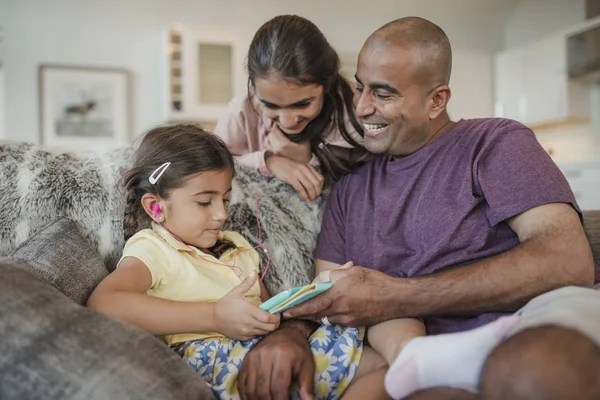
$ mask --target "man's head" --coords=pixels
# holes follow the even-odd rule
[[[436,25],[424,19],[416,17],[407,17],[390,22],[373,33],[367,40],[359,53],[357,71],[357,91],[354,98],[356,113],[365,128],[365,147],[374,153],[386,153],[396,157],[402,157],[413,153],[428,144],[443,133],[449,119],[446,109],[450,96],[449,82],[451,70],[452,56],[450,43],[444,31]]]

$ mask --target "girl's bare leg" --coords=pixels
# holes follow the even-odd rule
[[[407,318],[386,321],[382,323],[369,327],[367,333],[370,346],[385,359],[388,365],[392,364],[409,341],[417,337],[426,335],[424,324],[419,319]]]

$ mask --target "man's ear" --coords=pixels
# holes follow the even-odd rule
[[[141,202],[145,212],[156,222],[160,222],[160,218],[165,218],[160,216],[163,214],[164,208],[161,206],[159,197],[149,193],[147,193],[142,196]],[[157,214],[156,219],[154,210],[156,206],[160,206],[160,210]]]
[[[432,120],[438,117],[441,113],[445,111],[451,97],[451,93],[450,89],[448,85],[440,85],[432,92],[431,97],[431,105],[429,113],[429,119]]]

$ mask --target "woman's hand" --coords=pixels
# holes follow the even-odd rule
[[[214,319],[217,331],[227,337],[243,341],[248,340],[257,336],[261,336],[273,331],[279,327],[280,321],[280,317],[269,313],[252,304],[245,300],[244,295],[250,290],[257,280],[257,274],[254,272],[226,295],[215,303],[214,312]]]
[[[314,201],[320,195],[323,188],[324,178],[315,168],[308,164],[300,163],[285,157],[277,155],[268,155],[265,162],[268,170],[275,176],[281,180],[291,185],[305,201]]]
[[[266,139],[265,147],[276,154],[301,163],[309,163],[312,157],[312,153],[309,140],[297,143],[292,141],[287,137],[285,135],[275,123]]]

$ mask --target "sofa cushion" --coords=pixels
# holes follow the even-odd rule
[[[12,254],[12,258],[23,260],[35,274],[62,292],[72,300],[79,304],[84,305],[92,291],[102,279],[108,275],[108,271],[99,256],[90,245],[80,234],[75,224],[67,219],[60,219],[48,225],[26,241]]]
[[[22,261],[0,262],[0,365],[0,398],[4,400],[42,400],[147,399],[213,399],[213,394],[200,376],[160,340],[136,328],[76,304],[52,287],[27,271],[30,267],[23,265]]]
[[[600,211],[595,210],[593,211],[583,211],[584,226],[588,240],[592,249],[595,264],[600,267]]]
[[[12,206],[0,208],[0,255],[7,256],[18,246],[50,222],[59,218],[67,218],[74,222],[82,235],[100,256],[109,272],[113,270],[121,256],[124,244],[122,224],[125,200],[120,178],[131,164],[132,148],[89,151],[65,152],[58,149],[51,150],[30,143],[14,142],[0,142],[0,202]],[[273,177],[262,179],[258,172],[239,167],[234,180],[228,219],[224,228],[238,232],[255,246],[259,245],[257,221],[255,213],[258,192],[261,242],[269,251],[271,262],[264,281],[271,294],[310,282],[314,277],[313,251],[320,227],[324,198],[312,203],[303,201],[291,186]],[[151,220],[138,221],[139,229],[147,226]],[[259,251],[263,269],[266,264],[265,254]]]

